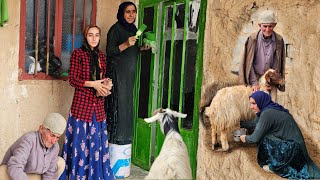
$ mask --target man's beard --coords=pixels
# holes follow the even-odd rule
[[[43,140],[43,143],[46,148],[50,148],[54,145],[45,140]]]

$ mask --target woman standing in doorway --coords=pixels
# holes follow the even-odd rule
[[[151,49],[148,47],[139,48],[136,42],[137,40],[136,33],[137,29],[134,23],[136,19],[137,11],[136,5],[131,2],[123,2],[119,7],[117,15],[118,22],[113,25],[108,32],[106,49],[108,60],[108,65],[107,76],[112,78],[114,83],[111,95],[107,97],[105,107],[107,114],[108,128],[110,135],[109,139],[111,144],[126,145],[132,143],[133,115],[133,92],[136,68],[139,51]]]
[[[69,82],[75,89],[73,100],[69,117],[66,130],[66,136],[64,145],[62,155],[66,162],[66,168],[60,179],[88,179],[92,180],[97,179],[115,179],[110,166],[107,128],[106,117],[104,109],[104,98],[110,94],[112,83],[106,76],[106,57],[98,48],[100,40],[101,31],[99,27],[94,25],[89,25],[85,27],[83,34],[83,42],[82,47],[73,51],[70,61],[70,67]]]

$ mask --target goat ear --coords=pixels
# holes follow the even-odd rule
[[[157,114],[149,118],[144,118],[144,121],[148,123],[154,122],[160,119],[161,118],[161,114],[159,113],[157,113]]]
[[[273,72],[268,72],[265,76],[266,81],[270,84],[271,80],[271,73]]]

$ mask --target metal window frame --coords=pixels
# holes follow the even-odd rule
[[[26,0],[20,0],[20,28],[19,51],[19,65],[18,63],[19,69],[18,80],[50,80],[57,79],[50,76],[46,73],[37,73],[35,70],[35,74],[28,74],[25,70],[24,66],[25,64],[25,47],[26,39],[25,41],[26,31]],[[63,0],[55,0],[55,21],[53,22],[55,27],[54,36],[54,53],[57,57],[61,58],[62,38],[62,33],[63,11]],[[94,25],[96,22],[97,0],[92,0],[92,6],[91,21]],[[38,34],[38,28],[39,6],[40,0],[35,0],[36,4],[36,30],[36,34]],[[74,48],[74,31],[75,27],[73,22],[72,51]],[[50,28],[47,28],[47,37],[46,42],[48,48],[49,42],[49,38],[48,34],[50,33]],[[84,4],[83,8],[84,14],[83,12],[85,18],[86,14],[86,0],[84,0]],[[50,20],[47,20],[47,27],[51,26],[50,25]],[[75,18],[75,10],[76,4],[74,3],[74,14],[73,18]],[[83,17],[84,27],[87,20]],[[49,63],[47,63],[46,72],[48,72]],[[36,61],[38,56],[37,48],[36,49]],[[49,61],[49,57],[47,55],[47,62]],[[50,8],[50,0],[48,0],[49,6]],[[36,37],[36,42],[40,40]],[[65,78],[58,78],[62,80],[65,80]],[[51,14],[50,10],[46,13]],[[39,44],[36,43],[36,47]],[[72,0],[75,2],[77,0]],[[47,49],[48,54],[49,49]]]

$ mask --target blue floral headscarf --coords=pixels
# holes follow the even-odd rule
[[[119,5],[119,7],[117,15],[118,22],[123,26],[124,26],[125,29],[130,32],[136,33],[137,31],[137,29],[133,22],[129,24],[124,18],[125,9],[128,7],[126,6],[133,5],[137,11],[136,5],[132,2],[127,1],[129,2],[124,2]]]
[[[282,106],[277,103],[273,102],[270,95],[262,91],[255,91],[250,97],[254,99],[257,105],[260,110],[261,111],[255,114],[259,117],[260,117],[260,114],[265,110],[269,108],[275,109],[281,111],[288,112],[289,114],[289,111]]]

